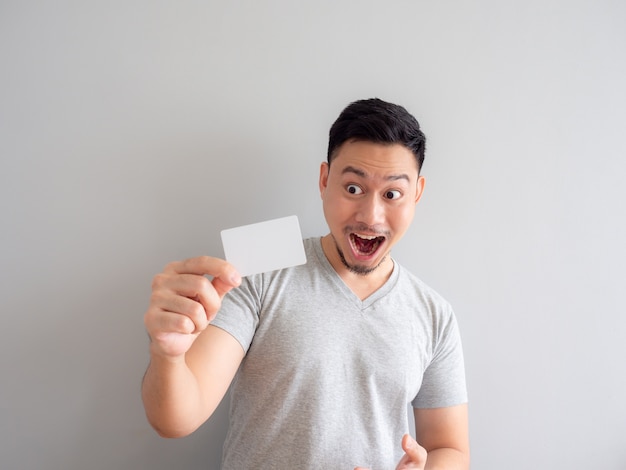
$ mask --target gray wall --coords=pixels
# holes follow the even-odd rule
[[[471,400],[473,469],[626,469],[626,312],[624,306],[625,254],[626,3],[618,0],[481,1],[285,1],[244,2],[190,1],[58,2],[0,1],[0,212],[1,218],[0,467],[31,469],[216,469],[226,425],[226,406],[192,437],[171,441],[159,439],[145,421],[138,388],[148,359],[143,320],[152,276],[169,261],[200,254],[222,255],[219,229],[291,214],[299,215],[305,237],[326,233],[317,190],[318,165],[324,159],[327,129],[342,107],[354,99],[375,96],[402,103],[419,118],[430,140],[425,168],[427,186],[413,226],[394,256],[453,302],[463,333]]]

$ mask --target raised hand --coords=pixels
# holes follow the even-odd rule
[[[144,316],[144,322],[151,340],[151,352],[162,357],[175,358],[184,355],[189,349],[199,334],[205,330],[220,308],[222,299],[227,292],[240,284],[241,278],[235,268],[224,260],[204,256],[168,264],[163,271],[155,276],[152,283],[152,293],[148,309]],[[212,276],[211,280],[205,276]]]

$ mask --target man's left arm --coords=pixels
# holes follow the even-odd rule
[[[402,439],[402,447],[405,453],[395,470],[469,470],[470,460],[468,421],[468,408],[466,404],[456,406],[428,409],[414,409],[416,433],[417,441],[407,434]],[[363,467],[355,467],[354,470],[370,470]]]
[[[470,452],[468,422],[468,404],[464,404],[455,406],[427,409],[414,409],[416,440],[427,452],[427,457],[425,470],[469,470]]]

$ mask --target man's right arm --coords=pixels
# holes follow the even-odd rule
[[[243,349],[236,339],[226,332],[209,324],[219,310],[223,296],[242,281],[233,266],[217,258],[201,257],[169,264],[153,281],[150,305],[144,317],[144,321],[150,338],[150,352],[151,360],[142,383],[142,396],[148,420],[158,433],[165,437],[180,437],[190,434],[209,418],[224,396],[245,354]],[[211,282],[205,275],[213,276]]]

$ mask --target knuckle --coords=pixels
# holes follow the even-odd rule
[[[159,308],[149,307],[144,316],[144,325],[146,330],[151,338],[161,329],[161,324],[162,322]]]
[[[172,330],[176,332],[185,333],[192,333],[195,329],[195,324],[190,318],[185,315],[176,314],[172,320]]]
[[[211,290],[211,284],[209,280],[205,276],[197,275],[192,275],[187,280],[187,284],[190,290],[199,294],[204,294]]]
[[[204,315],[206,315],[203,307],[199,302],[195,301],[191,303],[190,303],[189,307],[185,311],[188,316],[192,319],[200,318]]]
[[[150,305],[153,306],[158,306],[163,304],[165,300],[165,296],[162,292],[162,291],[157,288],[152,290],[152,292],[150,296]]]
[[[175,261],[173,261],[166,264],[163,269],[163,272],[172,272],[176,270],[176,267],[179,263]]]
[[[203,306],[198,303],[196,303],[191,314],[191,318],[194,324],[201,328],[205,327],[208,322],[207,313]]]
[[[143,320],[144,320],[144,324],[146,328],[146,329],[150,330],[151,329],[153,316],[152,309],[148,309],[144,315]]]
[[[212,295],[206,299],[204,307],[205,313],[206,318],[207,316],[208,322],[212,320],[220,309],[221,307],[221,299],[217,292],[213,291]]]
[[[204,276],[197,276],[197,286],[199,290],[203,291],[212,290],[213,286],[212,285],[208,278]]]
[[[168,276],[164,273],[163,272],[154,276],[151,284],[152,290],[156,290],[160,288],[165,283]]]

